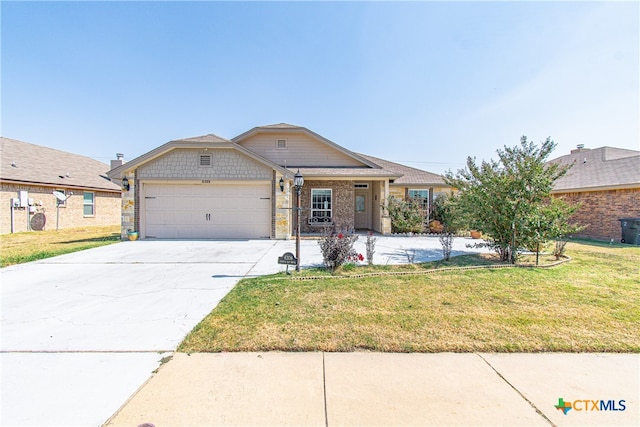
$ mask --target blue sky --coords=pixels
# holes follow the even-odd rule
[[[304,126],[349,149],[439,173],[464,167],[466,157],[495,158],[495,149],[516,145],[523,134],[538,142],[549,136],[559,145],[552,157],[564,155],[581,142],[588,147],[612,146],[639,149],[640,117],[639,2],[145,2],[1,2],[1,135],[88,156],[106,163],[121,151],[129,160],[173,139],[213,133],[229,139],[255,126],[284,122]]]

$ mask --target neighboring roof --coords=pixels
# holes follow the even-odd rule
[[[233,138],[232,141],[239,144],[244,140],[260,132],[296,132],[303,133],[333,148],[371,168],[379,168],[379,166],[356,153],[349,150],[318,134],[304,127],[283,123],[275,124],[255,127]]]
[[[553,192],[582,191],[640,187],[640,151],[608,147],[601,147],[594,149],[580,149],[574,150],[569,154],[549,161],[564,164],[573,164],[566,175],[557,180]]]
[[[116,192],[120,192],[120,187],[108,179],[106,174],[109,169],[108,165],[91,158],[50,148],[7,138],[0,137],[0,180],[5,181],[35,184],[64,188],[81,188]]]
[[[111,170],[106,174],[113,179],[119,179],[123,176],[125,172],[137,168],[142,165],[175,149],[186,148],[206,149],[209,148],[213,149],[218,148],[229,148],[234,149],[261,163],[281,172],[286,175],[290,171],[251,151],[233,142],[213,134],[206,135],[176,140],[171,141],[146,153]]]
[[[426,184],[438,186],[442,186],[446,185],[442,176],[437,174],[410,167],[371,156],[361,154],[359,155],[379,165],[386,170],[391,171],[400,176],[390,185],[400,185],[404,186],[411,185],[424,185]]]

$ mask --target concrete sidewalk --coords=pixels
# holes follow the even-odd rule
[[[352,353],[267,353],[175,354],[106,425],[111,426],[135,426],[149,422],[158,427],[177,426],[250,425],[348,426],[353,425],[551,425],[636,426],[640,424],[639,402],[640,354],[396,354],[360,352]],[[574,404],[566,414],[556,408],[560,399]]]

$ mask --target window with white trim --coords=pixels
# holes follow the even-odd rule
[[[84,192],[83,195],[83,215],[86,217],[91,216],[95,216],[95,203],[94,199],[95,195],[93,192]]]
[[[429,190],[421,189],[409,189],[408,194],[409,198],[414,200],[419,201],[423,209],[428,210],[429,206]]]
[[[311,189],[311,215],[309,219],[311,223],[332,223],[332,189]]]

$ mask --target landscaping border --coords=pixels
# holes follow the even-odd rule
[[[297,281],[313,280],[332,279],[343,279],[362,278],[388,276],[423,275],[432,274],[441,272],[458,271],[468,270],[485,269],[522,268],[550,268],[558,266],[571,261],[571,257],[566,256],[562,259],[550,264],[542,265],[525,265],[503,264],[498,264],[478,266],[450,267],[437,269],[410,271],[384,272],[365,273],[359,274],[340,275],[318,276],[291,276],[290,279]]]

